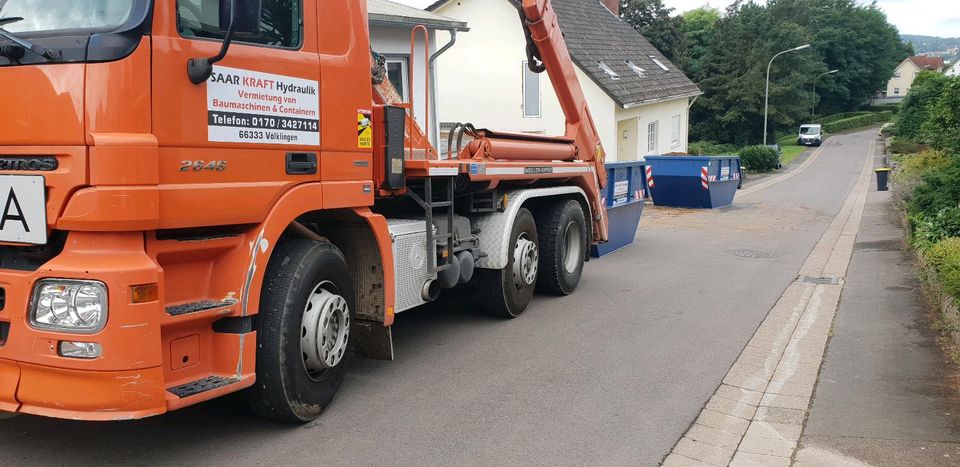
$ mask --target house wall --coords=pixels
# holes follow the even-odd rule
[[[406,58],[408,63],[408,74],[411,63],[409,58],[410,54],[411,28],[378,26],[370,26],[371,45],[374,50],[390,58]],[[422,128],[424,124],[426,98],[424,78],[427,72],[426,63],[423,51],[423,41],[422,36],[418,34],[416,50],[416,59],[412,61],[414,76],[412,86],[415,108],[416,121]],[[438,109],[435,88],[432,93],[430,100],[431,141],[436,145],[438,130]],[[449,33],[432,31],[430,41],[430,54],[432,55],[436,50],[437,37],[444,41]],[[437,76],[435,71],[431,76],[432,83],[436,83]]]
[[[920,70],[913,62],[908,59],[901,63],[897,68],[894,76],[888,83],[886,91],[886,97],[903,96],[907,94],[915,77],[919,74]],[[894,92],[899,88],[899,93]]]
[[[539,117],[524,117],[523,100],[523,63],[526,59],[525,41],[516,10],[505,0],[452,1],[437,9],[436,13],[467,22],[471,31],[459,35],[456,46],[437,60],[439,119],[444,122],[470,122],[476,126],[500,130],[552,135],[564,134],[565,118],[547,73],[540,74],[541,110]],[[635,160],[647,153],[647,124],[651,121],[660,121],[658,152],[684,152],[687,146],[688,108],[689,99],[684,98],[625,110],[577,66],[576,72],[609,160]],[[680,143],[674,146],[670,141],[671,119],[673,115],[681,115]],[[623,144],[623,129],[631,129],[627,143]]]

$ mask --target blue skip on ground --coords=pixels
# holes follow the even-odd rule
[[[717,208],[732,204],[741,177],[739,157],[725,156],[646,156],[646,164],[651,170],[650,175],[653,181],[650,191],[655,206],[694,208]]]

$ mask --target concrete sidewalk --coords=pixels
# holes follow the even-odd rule
[[[958,370],[940,348],[910,253],[903,249],[904,234],[889,192],[877,192],[875,186],[870,190],[842,296],[806,423],[795,458],[796,465],[960,465],[960,390],[958,386]]]

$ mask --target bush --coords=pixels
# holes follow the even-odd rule
[[[766,172],[774,170],[778,166],[779,156],[777,151],[772,148],[764,146],[750,146],[743,149],[740,153],[741,163],[746,169],[757,172]]]
[[[941,210],[947,208],[952,208],[960,205],[960,166],[955,159],[951,159],[948,165],[943,166],[935,170],[929,170],[921,176],[920,183],[913,191],[909,205],[910,214],[922,213],[927,216],[933,216]]]
[[[943,152],[939,151],[926,149],[914,154],[902,155],[896,157],[897,167],[893,174],[893,180],[897,183],[906,185],[915,183],[920,180],[921,176],[929,171],[941,169],[950,165],[952,160]]]
[[[926,252],[925,257],[929,265],[933,269],[944,288],[944,291],[954,297],[960,296],[960,238],[947,238],[935,244]]]
[[[888,147],[893,154],[914,154],[922,152],[926,149],[926,145],[923,144],[905,140],[901,138],[896,138],[891,141]]]
[[[885,105],[880,105],[866,106],[862,108],[862,110],[872,112],[879,112],[890,111],[895,115],[899,112],[900,108],[900,104],[889,104]]]
[[[689,143],[687,153],[693,155],[732,155],[737,153],[739,149],[737,146],[728,144],[722,144],[709,141],[698,141],[700,142]]]
[[[949,207],[942,209],[932,216],[927,215],[923,213],[917,213],[911,216],[910,220],[913,227],[912,242],[915,247],[925,251],[931,248],[936,244],[947,238],[960,237],[960,206]]]
[[[894,117],[891,111],[884,111],[886,112],[871,113],[850,117],[823,124],[823,132],[832,133],[848,130],[863,128],[890,121]]]
[[[824,124],[855,117],[871,114],[873,112],[865,111],[859,111],[857,112],[852,112],[842,113],[825,116],[815,120],[815,124],[816,123]]]

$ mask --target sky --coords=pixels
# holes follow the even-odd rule
[[[878,6],[886,12],[890,22],[897,26],[902,34],[911,34],[928,35],[944,37],[960,37],[960,0],[877,0]],[[732,3],[728,0],[672,0],[664,0],[665,5],[681,12],[707,5],[721,9]],[[402,3],[424,8],[435,0],[393,0]],[[861,0],[863,4],[869,2]]]

